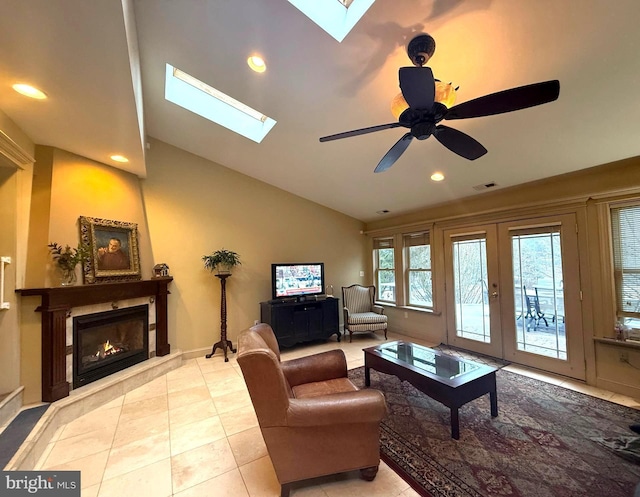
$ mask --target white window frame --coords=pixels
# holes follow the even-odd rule
[[[398,259],[395,250],[395,242],[394,237],[381,237],[373,239],[373,257],[375,285],[377,290],[376,295],[376,301],[393,304],[397,303],[398,273],[397,269],[398,263]],[[381,288],[380,281],[380,272],[393,272],[394,295],[394,299],[387,299],[383,298],[385,293],[384,288]],[[394,251],[394,268],[380,268],[379,263],[380,259],[379,254],[379,250],[390,249]]]
[[[611,251],[611,259],[614,290],[616,319],[620,321],[624,321],[629,319],[640,320],[640,299],[634,311],[624,310],[623,300],[623,291],[622,284],[624,274],[636,274],[640,275],[640,267],[624,267],[623,256],[625,250],[638,251],[639,247],[635,245],[626,248],[621,245],[619,225],[616,221],[616,213],[628,209],[640,209],[640,199],[634,201],[609,205],[609,212]],[[633,233],[640,237],[640,227]],[[638,330],[640,326],[636,324],[633,328]]]
[[[404,264],[404,274],[405,302],[406,306],[433,310],[434,303],[433,302],[433,261],[432,248],[429,231],[421,231],[419,232],[409,233],[403,234]],[[411,296],[410,285],[412,273],[427,273],[430,275],[431,287],[431,305],[426,305],[411,301]],[[411,247],[416,247],[419,246],[429,246],[429,268],[412,268],[411,257]]]

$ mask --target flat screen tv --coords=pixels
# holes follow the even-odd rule
[[[281,299],[323,294],[325,285],[324,274],[324,263],[278,263],[272,265],[272,299]]]

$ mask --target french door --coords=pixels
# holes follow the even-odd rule
[[[445,237],[447,340],[450,345],[580,379],[585,377],[582,331],[578,253],[575,215],[561,215],[446,230]]]

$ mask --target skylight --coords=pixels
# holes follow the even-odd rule
[[[225,127],[254,141],[260,143],[276,123],[276,121],[225,94],[192,76],[166,63],[165,94],[165,99],[220,125]]]
[[[341,42],[376,0],[287,0],[339,42]]]

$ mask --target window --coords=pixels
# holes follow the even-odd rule
[[[379,238],[374,240],[374,259],[377,287],[377,300],[388,302],[396,302],[395,283],[396,285],[395,268],[394,243],[394,238]]]
[[[289,0],[290,3],[296,7],[314,22],[339,42],[341,42],[376,0]]]
[[[407,295],[407,305],[419,307],[433,308],[432,284],[431,261],[431,252],[429,236],[429,232],[422,232],[404,235],[405,258]]]
[[[276,121],[225,94],[179,69],[175,68],[169,64],[166,64],[165,77],[165,99],[241,135],[259,143],[275,125]]]
[[[613,255],[614,261],[614,278],[615,282],[617,319],[625,324],[634,328],[640,328],[640,204],[631,206],[619,207],[611,209]]]

